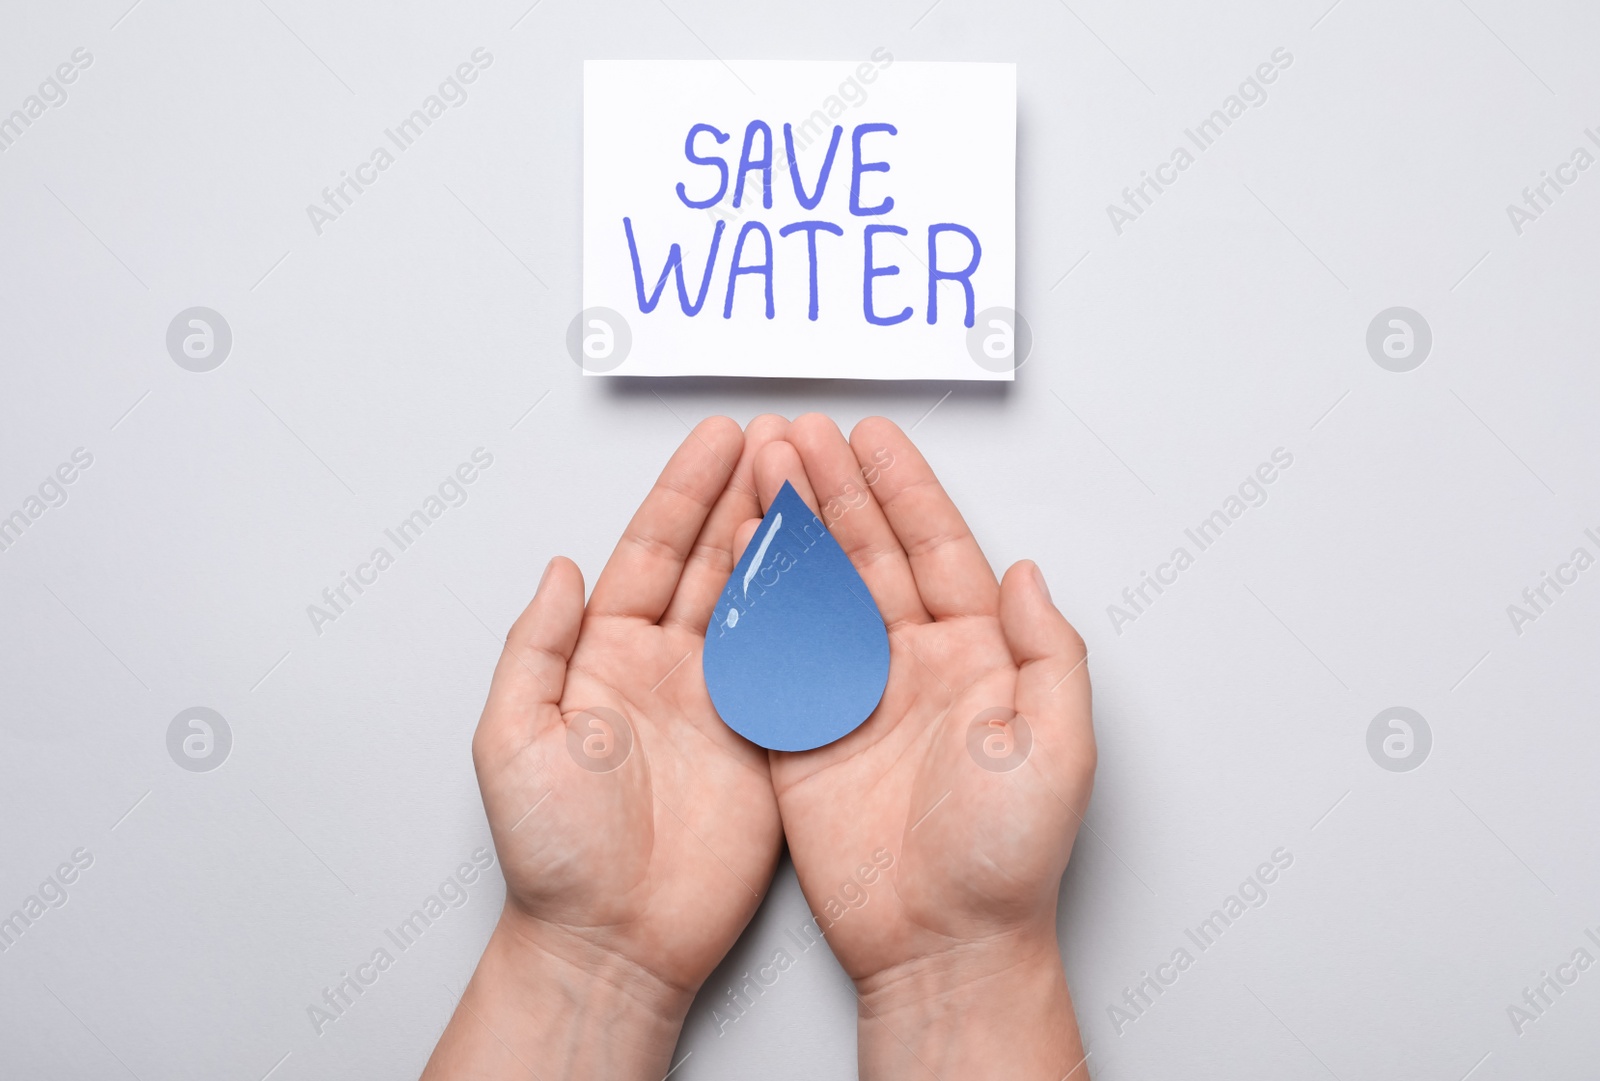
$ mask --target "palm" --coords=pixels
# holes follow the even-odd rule
[[[890,627],[890,677],[883,699],[866,723],[842,740],[813,752],[772,755],[772,780],[801,885],[826,926],[830,944],[848,973],[857,980],[1027,924],[1051,911],[1089,788],[1094,760],[1082,642],[1033,586],[1030,568],[1020,565],[998,584],[959,516],[905,437],[885,422],[857,430],[855,453],[826,421],[801,418],[788,436],[801,461],[785,461],[786,446],[771,447],[760,464],[764,493],[800,465],[823,506],[833,503],[882,447],[890,451],[870,503],[858,500],[829,524],[866,579]],[[880,851],[893,857],[895,867],[880,879],[860,871]],[[907,500],[936,500],[939,507],[908,508]],[[921,539],[942,536],[944,553]]]
[[[713,709],[700,672],[704,626],[726,573],[735,525],[755,504],[748,479],[723,489],[740,448],[737,426],[707,422],[674,457],[602,575],[585,612],[582,577],[571,562],[555,560],[537,596],[508,639],[475,743],[479,780],[507,884],[509,904],[521,914],[631,963],[675,988],[696,988],[731,946],[755,910],[774,870],[781,835],[765,754],[726,729]]]

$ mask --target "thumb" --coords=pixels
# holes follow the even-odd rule
[[[558,556],[550,561],[531,602],[510,629],[491,684],[490,702],[504,706],[511,715],[527,718],[541,706],[559,706],[564,686],[567,666],[577,642],[584,612],[584,582],[582,573],[572,560]]]
[[[1031,561],[1020,561],[1007,571],[1001,583],[999,610],[1001,628],[1018,669],[1015,709],[1032,725],[1055,773],[1071,775],[1084,766],[1092,775],[1095,757],[1086,643],[1054,604],[1039,568]]]

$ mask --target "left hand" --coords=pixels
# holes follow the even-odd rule
[[[754,915],[775,870],[782,836],[765,752],[728,729],[712,707],[700,664],[707,621],[732,568],[731,546],[738,523],[757,511],[752,472],[755,451],[787,428],[781,417],[753,421],[748,441],[733,420],[715,417],[700,424],[674,455],[629,525],[585,605],[582,574],[569,559],[552,560],[532,602],[508,634],[472,746],[479,783],[507,887],[506,906],[495,936],[433,1060],[439,1077],[468,1063],[484,1070],[492,1060],[517,1073],[501,1051],[532,1040],[542,1076],[660,1077],[694,994]]]

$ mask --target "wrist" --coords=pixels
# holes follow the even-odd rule
[[[543,1081],[596,1078],[653,1081],[665,1075],[693,994],[667,985],[644,969],[561,928],[535,921],[507,906],[423,1078],[463,1076],[516,1077],[536,1068]]]
[[[894,966],[857,981],[860,1072],[864,1080],[926,1076],[1004,1076],[1013,1081],[1060,1081],[1084,1061],[1054,925],[962,943]],[[1084,1081],[1086,1073],[1072,1074],[1073,1081]]]
[[[603,1026],[619,1022],[647,1029],[667,1025],[677,1032],[699,988],[674,985],[642,965],[572,929],[532,917],[507,904],[491,938],[490,948],[496,950],[509,970],[515,971],[527,988],[547,997],[549,989],[559,989],[565,996],[580,998],[586,1009],[604,1011]]]

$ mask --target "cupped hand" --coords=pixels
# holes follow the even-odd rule
[[[583,577],[574,562],[558,557],[548,567],[534,598],[509,633],[473,743],[474,765],[508,889],[502,929],[671,1011],[683,1010],[754,914],[775,870],[782,836],[765,753],[728,729],[715,713],[702,676],[701,654],[707,620],[730,571],[735,530],[758,510],[752,466],[759,448],[787,428],[781,417],[753,421],[748,440],[734,421],[715,417],[700,424],[676,452],[628,526],[585,606]]]
[[[861,994],[863,1077],[868,1075],[876,1019],[894,1032],[875,1061],[889,1063],[905,1049],[923,1066],[937,1053],[897,1026],[890,1012],[906,1013],[906,1028],[929,1022],[928,996],[942,996],[953,1006],[976,988],[992,1003],[1001,987],[1030,985],[1066,997],[1054,927],[1059,886],[1090,793],[1095,757],[1085,645],[1053,603],[1036,564],[1019,562],[998,582],[974,537],[921,454],[895,425],[878,417],[862,421],[848,443],[830,419],[814,414],[794,420],[785,438],[760,448],[756,461],[757,486],[765,506],[787,479],[819,514],[864,579],[889,629],[890,671],[882,701],[860,729],[813,752],[771,754],[772,779],[798,878],[830,945]],[[1059,1078],[1070,1066],[1075,1039],[1038,1057],[1039,1069]],[[741,551],[756,525],[746,521],[734,539]],[[962,1060],[953,1049],[943,1057],[948,1066]]]

